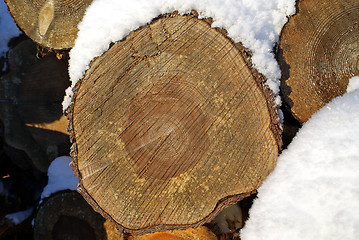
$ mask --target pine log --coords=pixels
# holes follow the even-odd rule
[[[0,118],[4,125],[4,138],[6,143],[12,147],[25,151],[39,170],[46,172],[51,161],[55,158],[60,155],[68,154],[70,145],[66,132],[67,124],[66,118],[63,118],[61,104],[65,90],[70,85],[67,69],[67,54],[59,61],[53,53],[41,58],[36,57],[37,46],[30,39],[21,43],[9,52],[8,56],[9,64],[9,73],[1,78],[0,85]]]
[[[80,177],[79,191],[95,210],[117,223],[118,227],[128,232],[142,233],[192,227],[196,227],[213,219],[221,210],[247,196],[258,187],[274,167],[281,143],[277,112],[274,106],[272,93],[264,84],[265,78],[251,67],[248,53],[240,44],[236,44],[225,35],[223,30],[211,28],[209,21],[200,20],[194,15],[181,16],[174,13],[162,16],[132,33],[122,41],[116,43],[100,57],[95,59],[84,77],[74,88],[74,102],[67,110],[70,134],[73,142],[72,151],[74,172]]]
[[[348,79],[359,74],[359,0],[353,0],[344,1],[338,0],[324,0],[320,1],[312,0],[298,0],[297,15],[290,18],[288,23],[284,27],[281,34],[279,46],[279,62],[283,74],[282,76],[281,87],[285,101],[287,102],[296,118],[302,123],[308,120],[312,114],[321,108],[333,98],[345,93],[348,83]]]
[[[34,222],[34,239],[37,240],[73,240],[77,239],[96,240],[102,240],[107,239],[104,224],[105,220],[89,206],[77,192],[71,191],[61,191],[63,192],[58,192],[52,195],[43,202],[40,206]]]
[[[172,231],[162,232],[151,233],[139,236],[131,236],[127,239],[130,240],[217,240],[217,236],[206,227],[202,226],[200,227],[195,229],[191,228],[184,230],[176,230]]]
[[[17,24],[25,33],[28,36],[34,41],[45,48],[59,50],[72,48],[77,35],[78,30],[77,25],[81,21],[87,7],[91,4],[92,0],[78,0],[66,1],[44,0],[32,0],[28,1],[18,0],[5,0],[10,14],[14,19]]]

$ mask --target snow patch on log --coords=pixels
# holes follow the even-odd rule
[[[359,151],[359,91],[357,90],[336,98],[312,116],[304,125],[287,149],[280,156],[276,167],[258,190],[259,194],[250,211],[250,217],[241,233],[241,239],[245,240],[268,239],[266,240],[297,239],[343,239],[352,240],[359,239]]]
[[[355,76],[351,78],[350,77],[346,92],[351,92],[356,90],[359,89],[359,76]]]
[[[32,207],[26,210],[9,214],[8,214],[4,217],[8,219],[14,224],[17,225],[21,223],[25,220],[29,218],[31,215],[33,211],[33,209]]]
[[[258,0],[254,1],[244,0],[230,0],[226,1],[212,0],[200,0],[196,1],[186,0],[177,1],[169,0],[138,0],[128,1],[94,0],[87,10],[82,22],[78,26],[79,32],[73,48],[70,53],[69,72],[72,85],[67,91],[63,104],[64,111],[71,104],[73,95],[72,89],[89,67],[90,62],[109,48],[110,43],[118,41],[124,38],[132,31],[148,23],[153,19],[162,14],[178,11],[182,14],[188,13],[192,10],[196,10],[200,14],[200,18],[212,17],[214,21],[211,27],[218,27],[226,29],[230,38],[237,42],[241,42],[253,53],[252,60],[254,65],[267,79],[267,83],[276,96],[276,104],[280,106],[279,89],[279,80],[281,73],[272,51],[275,44],[278,40],[281,29],[287,20],[287,16],[295,14],[295,0]]]
[[[41,195],[41,202],[45,198],[50,196],[51,194],[59,191],[68,189],[71,190],[77,190],[78,178],[74,176],[72,169],[69,164],[72,162],[72,158],[67,156],[63,156],[55,159],[51,164],[48,169],[48,184],[45,186]]]

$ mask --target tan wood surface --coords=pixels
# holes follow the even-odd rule
[[[44,47],[57,50],[72,48],[77,35],[78,30],[77,25],[81,21],[87,7],[91,4],[92,0],[68,0],[64,1],[50,0],[5,0],[9,11],[19,27],[35,42]]]
[[[147,234],[139,236],[131,236],[127,239],[130,240],[217,240],[217,236],[206,227],[202,226],[200,227],[195,229],[191,228],[184,230],[178,230],[163,232],[159,232]]]
[[[312,0],[298,0],[298,11],[296,15],[290,18],[288,22],[283,29],[280,39],[280,48],[279,61],[283,73],[282,78],[282,90],[285,101],[289,104],[294,115],[302,123],[308,120],[312,114],[318,110],[335,97],[344,94],[346,90],[349,78],[359,74],[359,0],[353,0],[344,1],[338,0],[324,0],[320,1]]]
[[[219,30],[211,28],[209,24],[192,16],[181,16],[173,14],[164,16],[132,33],[123,41],[118,42],[100,57],[94,60],[84,78],[76,85],[74,104],[67,110],[73,142],[72,155],[75,159],[74,168],[80,179],[79,191],[92,206],[106,217],[110,218],[127,231],[148,232],[179,228],[196,227],[213,219],[220,210],[248,195],[257,188],[275,166],[280,140],[277,114],[273,105],[271,92],[263,85],[264,78],[249,66],[248,55],[240,45],[236,45]]]

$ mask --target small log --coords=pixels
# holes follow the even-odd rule
[[[283,74],[281,82],[281,87],[285,101],[287,102],[296,118],[302,123],[308,120],[312,114],[321,108],[332,99],[345,93],[348,83],[348,79],[359,74],[359,0],[353,0],[344,1],[338,0],[324,0],[320,1],[312,0],[299,0],[297,14],[289,19],[289,21],[284,27],[281,34],[279,46],[279,62]]]
[[[178,230],[163,232],[159,232],[147,234],[140,236],[131,236],[127,239],[130,240],[217,240],[217,236],[206,227],[202,226],[200,227],[195,229],[191,228],[184,230]]]
[[[208,22],[191,15],[168,14],[160,17],[152,23],[133,32],[124,40],[116,43],[105,53],[93,61],[85,76],[74,88],[74,104],[67,109],[67,115],[70,121],[70,134],[74,142],[71,155],[74,159],[73,167],[80,180],[79,191],[92,206],[104,216],[111,219],[127,232],[143,233],[193,227],[197,227],[212,220],[221,210],[247,196],[258,187],[274,167],[281,143],[277,112],[274,106],[271,91],[264,87],[264,79],[249,63],[248,54],[240,44],[236,45],[220,30],[212,28]]]
[[[32,0],[28,1],[18,0],[5,0],[10,14],[14,19],[17,24],[25,33],[28,36],[34,41],[45,48],[59,50],[72,48],[77,35],[78,30],[77,25],[81,21],[87,7],[91,4],[92,0],[54,1],[56,0]]]
[[[44,201],[40,206],[34,222],[34,239],[37,240],[73,240],[77,239],[98,240],[107,239],[104,224],[105,220],[89,206],[77,192],[71,191],[63,191],[55,194],[44,200]]]
[[[25,151],[38,169],[45,172],[51,161],[55,158],[60,155],[68,154],[70,144],[66,132],[67,124],[67,120],[63,117],[61,104],[65,90],[70,84],[67,69],[67,58],[66,53],[61,61],[57,59],[54,52],[40,59],[36,57],[37,47],[30,39],[21,43],[11,50],[8,55],[9,65],[9,73],[1,78],[0,85],[0,118],[4,125],[4,138],[7,144],[17,149]]]

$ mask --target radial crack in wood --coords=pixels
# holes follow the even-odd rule
[[[52,0],[5,0],[8,7],[9,12],[21,30],[34,41],[40,45],[46,48],[57,50],[69,49],[72,48],[77,35],[78,30],[77,25],[82,19],[87,7],[91,4],[92,0],[64,0],[60,1]]]
[[[274,167],[281,143],[277,112],[274,106],[271,91],[264,87],[264,79],[243,56],[244,48],[239,48],[221,31],[212,28],[207,22],[190,15],[169,14],[161,17],[132,33],[122,41],[116,43],[106,52],[92,62],[85,76],[74,88],[74,104],[67,109],[67,115],[70,121],[70,133],[74,143],[72,147],[73,167],[80,180],[79,190],[88,202],[98,211],[115,222],[126,231],[141,233],[192,227],[196,227],[213,219],[220,210],[251,194],[261,183]]]
[[[323,1],[307,0],[300,0],[298,3],[298,11],[296,15],[290,18],[288,23],[284,27],[280,39],[279,63],[282,71],[281,87],[285,101],[289,104],[293,113],[298,120],[302,123],[308,120],[312,114],[318,110],[335,97],[345,93],[348,83],[348,79],[359,74],[358,62],[359,58],[359,0],[353,0],[344,1],[336,0],[327,0]]]
[[[49,0],[48,2],[47,0],[41,8],[39,14],[38,24],[39,28],[39,33],[41,37],[44,37],[50,25],[54,18],[54,5],[53,1]]]

